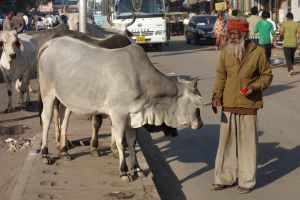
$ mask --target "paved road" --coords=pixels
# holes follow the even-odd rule
[[[245,195],[238,195],[235,188],[217,192],[209,190],[213,177],[214,160],[217,148],[220,114],[214,115],[210,108],[210,101],[215,75],[215,68],[219,53],[211,46],[198,46],[185,44],[183,36],[173,37],[170,46],[164,48],[162,53],[153,52],[149,53],[150,58],[159,70],[171,76],[179,75],[183,78],[188,79],[195,77],[201,78],[198,86],[208,105],[201,113],[205,126],[200,130],[195,131],[188,129],[180,130],[179,136],[175,138],[164,137],[161,133],[151,133],[152,141],[149,134],[139,134],[140,145],[145,149],[144,154],[150,160],[149,164],[162,199],[181,200],[247,199],[273,200],[278,199],[298,200],[300,195],[299,187],[300,183],[300,139],[299,132],[300,122],[298,115],[300,108],[299,100],[300,96],[299,90],[300,74],[291,77],[287,76],[286,69],[279,66],[273,66],[274,80],[271,87],[265,91],[265,106],[259,113],[259,163],[257,188],[252,193]],[[0,140],[5,139],[15,133],[25,136],[34,136],[40,129],[35,107],[27,112],[17,112],[5,115],[0,114]],[[0,199],[9,199],[16,183],[24,161],[28,152],[7,153],[1,142],[0,155],[0,174],[1,178],[0,187]],[[6,107],[7,103],[4,83],[0,80],[0,111]],[[39,187],[53,185],[60,190],[61,182],[52,182],[48,179],[44,179],[37,183],[35,179],[30,179]],[[282,57],[281,51],[276,51],[273,56]],[[48,194],[41,193],[39,197],[50,198]],[[83,156],[73,161],[77,162],[87,157]],[[296,65],[296,71],[300,72],[300,67]],[[38,171],[48,173],[50,170]],[[84,152],[89,152],[86,146]],[[75,185],[77,189],[83,186]],[[31,198],[29,193],[26,198]],[[90,127],[90,121],[86,126]],[[36,169],[40,169],[37,164]],[[66,188],[70,190],[71,186]]]
[[[214,50],[213,46],[198,46],[185,44],[183,36],[174,37],[169,47],[164,47],[163,53],[149,53],[152,62],[156,64],[157,68],[167,74],[172,75],[179,75],[184,78],[198,77],[201,79],[198,86],[207,103],[206,107],[201,113],[205,126],[200,130],[195,131],[188,129],[181,130],[178,137],[174,138],[168,138],[159,133],[152,134],[153,142],[154,146],[148,145],[150,154],[159,155],[152,160],[157,163],[157,157],[161,157],[159,167],[164,167],[168,172],[164,175],[161,170],[157,172],[160,176],[170,177],[172,184],[173,190],[165,191],[163,198],[168,199],[208,200],[227,199],[252,199],[269,200],[279,199],[300,200],[300,192],[299,188],[300,184],[300,137],[299,133],[300,123],[299,115],[300,107],[300,68],[298,64],[295,68],[298,73],[292,77],[288,77],[286,69],[278,65],[273,67],[274,80],[270,88],[264,92],[264,108],[258,112],[259,124],[259,146],[257,187],[251,194],[241,195],[236,193],[236,187],[222,191],[211,191],[209,187],[213,181],[213,174],[215,154],[217,149],[220,114],[214,115],[210,108],[210,101],[212,94],[212,90],[215,78],[215,70],[219,52]],[[273,58],[278,58],[282,57],[281,49],[273,52]],[[172,196],[172,193],[177,193],[178,197]],[[164,163],[161,161],[164,157],[166,161]],[[158,151],[163,152],[160,156]],[[155,167],[154,163],[151,164]]]

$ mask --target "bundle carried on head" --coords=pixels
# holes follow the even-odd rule
[[[238,18],[236,19],[232,19],[227,21],[227,31],[230,32],[234,30],[236,30],[242,32],[249,32],[249,25],[247,21],[242,18]]]

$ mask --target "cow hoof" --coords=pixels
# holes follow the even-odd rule
[[[13,112],[14,109],[12,108],[8,108],[4,110],[4,113],[9,113]]]
[[[62,160],[71,161],[72,160],[71,156],[67,153],[60,153],[59,156]]]
[[[91,150],[91,152],[90,153],[92,157],[101,157],[101,155],[99,151],[97,150]]]
[[[145,174],[143,170],[139,168],[136,168],[134,171],[134,175],[140,177],[141,178],[145,177]]]
[[[47,155],[46,155],[42,157],[42,162],[45,164],[49,164],[47,165],[53,164],[53,161],[51,157]]]
[[[62,152],[61,150],[58,154],[59,157],[64,160],[68,160],[71,161],[72,160],[70,156],[67,151],[67,149],[66,151],[64,147]]]
[[[68,150],[73,148],[73,145],[71,141],[67,139],[66,142],[66,147]]]
[[[145,175],[143,171],[139,171],[138,173],[137,171],[137,176],[141,178],[145,177]]]
[[[26,106],[25,105],[21,105],[20,107],[20,111],[26,111]]]
[[[125,175],[121,175],[121,180],[125,182],[132,182],[133,180],[132,176],[129,174],[123,174]]]

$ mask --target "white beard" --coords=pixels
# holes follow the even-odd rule
[[[229,38],[229,42],[227,46],[228,46],[229,51],[231,51],[234,57],[240,61],[242,60],[242,57],[245,50],[245,41],[243,36],[239,41],[235,42],[234,42],[230,39]]]

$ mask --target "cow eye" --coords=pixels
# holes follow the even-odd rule
[[[20,48],[21,45],[20,41],[16,41],[15,43],[17,48]]]
[[[0,47],[3,47],[3,43],[4,42],[0,41]]]

